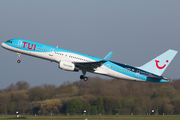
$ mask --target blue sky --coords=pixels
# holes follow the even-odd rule
[[[111,59],[113,61],[124,63],[135,66],[140,66],[144,64],[169,49],[180,51],[180,12],[180,0],[169,1],[171,0],[127,0],[75,0],[25,0],[0,0],[0,43],[12,38],[20,38],[34,41],[74,51],[102,58],[111,51],[113,52]],[[64,71],[58,68],[58,64],[32,57],[24,55],[21,56],[21,64],[17,64],[17,54],[13,52],[4,49],[0,46],[0,89],[5,88],[12,83],[23,80],[28,82],[32,86],[46,84],[54,84],[58,86],[67,81],[73,82],[79,80],[79,76],[83,73],[80,72],[76,73]],[[179,71],[180,63],[179,65],[180,57],[178,53],[177,55],[164,73],[163,76],[173,79],[180,78]],[[87,76],[92,77],[98,76],[103,78],[110,79],[109,77],[87,73]]]

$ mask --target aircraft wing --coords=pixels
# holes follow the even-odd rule
[[[78,69],[82,69],[85,70],[83,69],[90,71],[92,70],[93,72],[95,68],[96,70],[96,68],[101,66],[101,65],[107,61],[103,60],[100,60],[102,61],[90,62],[76,62],[74,63],[76,67],[80,68]]]

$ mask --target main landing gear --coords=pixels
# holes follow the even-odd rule
[[[84,79],[82,80],[87,81],[88,79],[89,78],[84,75],[86,75],[86,71],[82,70],[83,75],[80,76],[80,79]]]
[[[88,79],[88,77],[85,77],[83,74],[82,76],[81,74],[80,79],[84,79],[82,80],[87,81]]]
[[[20,63],[21,62],[20,57],[21,57],[21,53],[17,53],[18,55],[17,59],[18,57],[17,63]]]

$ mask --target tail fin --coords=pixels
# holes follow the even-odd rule
[[[138,68],[154,74],[161,76],[162,74],[168,66],[178,52],[179,51],[171,50],[171,49],[167,51],[159,56],[155,58],[149,62],[140,67],[138,67]]]

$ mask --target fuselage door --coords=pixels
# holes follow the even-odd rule
[[[49,55],[52,56],[53,56],[54,52],[54,49],[52,48],[51,47]]]
[[[22,42],[23,41],[19,40],[17,46],[17,48],[21,48],[22,46]]]
[[[139,71],[137,71],[135,77],[138,78],[139,78]]]
[[[106,70],[109,70],[110,69],[110,65],[108,63],[106,66]]]

